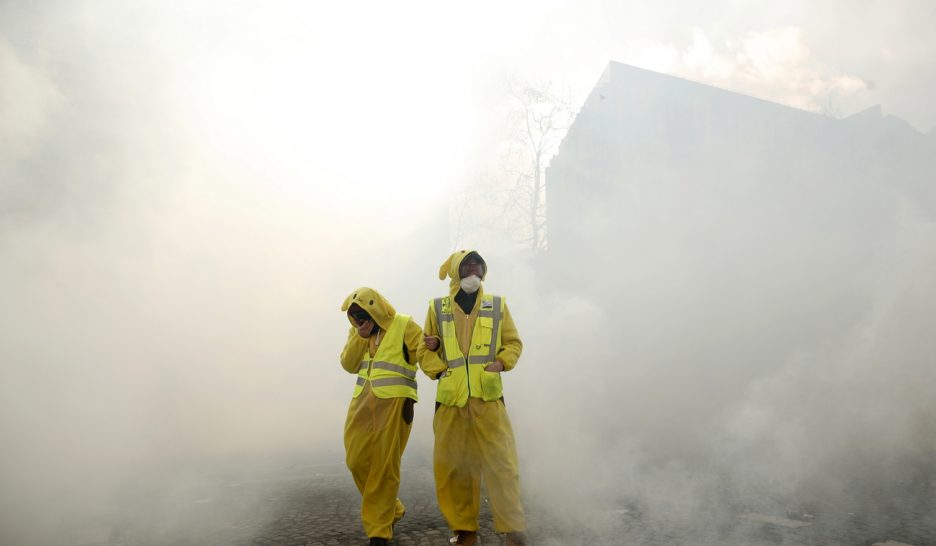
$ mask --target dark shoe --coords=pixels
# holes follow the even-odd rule
[[[455,535],[450,541],[452,544],[468,546],[480,545],[478,538],[477,532],[473,531],[455,531]]]
[[[528,543],[525,534],[522,532],[512,532],[506,534],[506,546],[528,546]]]
[[[368,546],[388,546],[388,539],[379,537],[373,537],[369,539]]]

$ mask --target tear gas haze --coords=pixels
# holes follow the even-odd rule
[[[936,372],[931,322],[936,306],[936,165],[933,161],[936,83],[936,13],[927,2],[907,0],[858,11],[845,1],[750,6],[722,0],[704,10],[671,0],[650,5],[627,2],[485,4],[467,11],[430,3],[318,8],[308,4],[60,2],[0,4],[0,354],[0,482],[0,544],[74,544],[63,536],[93,520],[116,529],[122,499],[145,492],[151,507],[194,492],[211,477],[241,476],[288,460],[343,469],[342,428],[354,381],[337,363],[348,329],[339,304],[357,286],[372,286],[421,325],[429,298],[447,291],[435,274],[453,241],[481,251],[490,269],[483,289],[506,296],[525,345],[520,364],[503,379],[520,455],[523,494],[566,527],[591,526],[598,542],[611,544],[609,508],[639,499],[645,513],[698,512],[706,501],[780,514],[819,504],[859,509],[853,491],[926,481],[928,506],[936,504]],[[549,80],[581,108],[547,173],[548,251],[527,251],[502,231],[481,229],[454,234],[449,209],[454,195],[467,195],[478,223],[515,213],[502,197],[519,174],[491,159],[504,149],[506,80]],[[626,71],[610,59],[730,90],[782,117],[795,107],[809,135],[765,122],[759,141],[727,140],[746,122],[728,125],[722,112],[690,120],[658,98],[663,117],[612,111],[634,101],[600,87]],[[431,468],[434,383],[420,374],[421,396],[403,470]],[[841,119],[883,103],[872,131],[862,117]],[[495,185],[472,178],[474,172],[502,168]],[[143,509],[128,526],[147,529],[153,516]],[[244,511],[272,517],[260,498]],[[137,542],[168,543],[171,535],[149,535]],[[729,531],[712,527],[713,542]]]

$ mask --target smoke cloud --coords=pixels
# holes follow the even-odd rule
[[[449,251],[449,185],[486,160],[503,75],[552,76],[584,98],[608,58],[661,60],[671,72],[808,109],[823,109],[822,97],[850,97],[843,114],[862,101],[894,99],[918,128],[932,125],[932,9],[907,1],[885,28],[887,35],[907,34],[883,53],[896,68],[876,72],[881,56],[863,66],[831,45],[833,32],[783,13],[716,24],[682,6],[692,22],[667,28],[668,10],[641,14],[647,4],[553,4],[511,8],[493,23],[484,8],[470,14],[429,6],[379,8],[366,19],[353,7],[324,12],[290,1],[265,8],[225,3],[65,3],[0,5],[0,375],[0,482],[0,543],[48,544],[74,522],[112,510],[125,484],[141,483],[170,495],[211,471],[282,453],[329,463],[342,461],[341,431],[353,381],[336,362],[348,329],[338,305],[357,286],[372,285],[421,323],[428,298],[447,290],[434,273]],[[751,493],[832,495],[857,472],[881,481],[924,467],[936,447],[932,338],[927,327],[936,301],[936,230],[928,171],[916,189],[837,181],[802,201],[777,188],[742,195],[707,191],[706,185],[623,187],[619,249],[579,241],[591,256],[613,256],[612,267],[597,271],[586,261],[575,276],[557,277],[550,258],[528,256],[502,237],[466,236],[491,265],[485,289],[506,296],[526,346],[518,368],[505,378],[508,407],[518,436],[525,496],[579,522],[601,518],[601,499],[639,496],[649,502],[677,495],[696,500],[725,480]],[[431,456],[432,383],[420,377],[422,397],[406,460],[424,463]],[[901,101],[898,83],[915,70],[921,75]],[[608,228],[601,217],[581,218],[592,234]],[[733,209],[738,199],[759,205],[747,214]],[[625,33],[643,19],[647,35]],[[807,219],[790,227],[789,214]]]

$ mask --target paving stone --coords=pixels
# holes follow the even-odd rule
[[[774,498],[768,493],[751,497],[721,485],[703,493],[706,502],[699,502],[677,493],[636,494],[595,501],[603,510],[586,518],[570,516],[547,499],[526,498],[525,509],[531,542],[540,546],[575,546],[772,545],[834,546],[839,545],[936,546],[936,491],[927,479],[917,482],[885,484],[852,484],[849,491],[827,498],[818,496],[800,499]],[[367,541],[360,519],[360,498],[347,471],[268,480],[230,479],[213,488],[180,493],[177,498],[161,498],[136,492],[121,500],[114,521],[78,527],[109,529],[92,538],[107,546],[206,545],[245,546],[308,546],[365,545]],[[406,516],[395,526],[394,546],[448,546],[450,534],[436,503],[430,467],[404,467],[400,497],[407,506]],[[479,532],[483,546],[503,545],[504,537],[494,532],[489,502],[482,502]],[[74,546],[75,533],[61,545]]]

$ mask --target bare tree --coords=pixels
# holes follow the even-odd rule
[[[506,228],[499,221],[497,212],[499,201],[490,197],[501,195],[498,176],[500,171],[498,167],[488,169],[480,169],[466,176],[451,197],[449,208],[449,221],[452,250],[474,245],[478,238],[483,239]]]
[[[570,100],[553,91],[549,83],[508,82],[504,114],[505,132],[495,158],[490,162],[493,166],[467,178],[463,189],[453,197],[450,214],[454,245],[457,249],[472,237],[505,233],[518,244],[535,251],[543,250],[547,247],[545,170],[573,118]]]
[[[516,217],[518,241],[533,250],[544,250],[547,246],[546,213],[546,189],[545,170],[550,159],[555,153],[573,118],[573,112],[569,100],[554,92],[549,84],[510,82],[509,93],[513,106],[511,121],[513,126],[512,145],[508,154],[507,164],[513,179],[512,187],[508,189],[503,208],[508,217]]]

